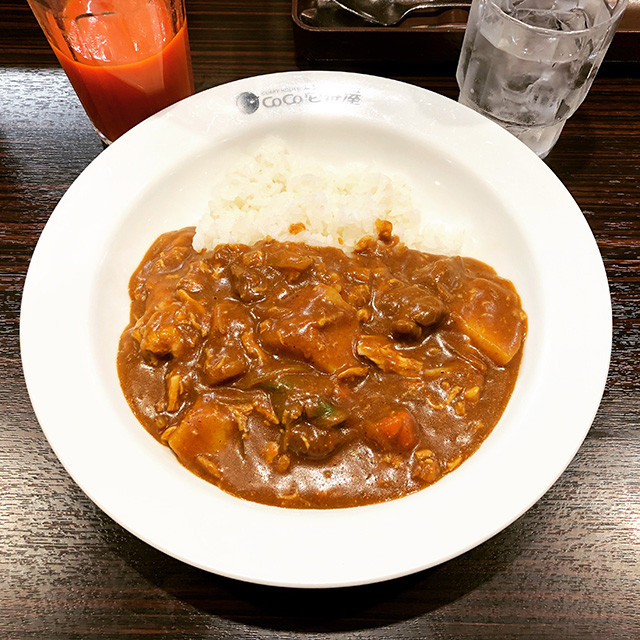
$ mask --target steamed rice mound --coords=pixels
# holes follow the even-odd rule
[[[220,243],[251,244],[266,237],[282,241],[299,241],[318,246],[339,246],[349,252],[363,236],[375,234],[375,219],[389,220],[402,240],[416,249],[444,252],[443,231],[425,223],[413,201],[410,188],[400,176],[389,177],[369,166],[359,163],[330,167],[312,159],[293,155],[281,140],[271,139],[262,144],[254,154],[244,157],[225,174],[215,189],[208,211],[198,223],[193,243],[195,250],[212,249]],[[450,236],[447,243],[449,250],[453,249]]]

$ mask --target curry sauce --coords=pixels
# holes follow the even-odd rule
[[[514,388],[528,323],[515,287],[485,264],[474,259],[426,254],[406,247],[393,235],[390,223],[378,221],[378,236],[363,238],[350,256],[340,249],[265,239],[253,245],[220,245],[212,251],[198,253],[192,248],[193,228],[163,234],[152,246],[130,280],[131,320],[120,340],[118,368],[122,389],[136,417],[156,439],[170,447],[184,467],[235,496],[271,505],[301,508],[338,508],[381,502],[421,490],[457,467],[476,450],[498,421]]]

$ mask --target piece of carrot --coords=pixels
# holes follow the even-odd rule
[[[417,444],[417,425],[412,415],[405,409],[399,409],[392,412],[371,425],[369,430],[369,435],[380,444],[389,449],[405,451],[412,449]]]

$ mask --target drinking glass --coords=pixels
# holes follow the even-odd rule
[[[184,0],[27,0],[90,119],[103,141],[108,144],[145,118],[194,92],[193,78],[184,4]]]
[[[457,80],[460,90],[459,102],[468,106],[501,125],[526,144],[544,159],[556,142],[566,121],[582,103],[591,86],[626,6],[627,0],[473,0],[457,69]]]

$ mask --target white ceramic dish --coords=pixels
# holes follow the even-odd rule
[[[345,586],[379,581],[424,569],[461,554],[502,530],[537,501],[569,464],[591,425],[605,384],[611,347],[611,308],[605,272],[595,241],[576,203],[544,163],[508,133],[455,102],[416,87],[384,79],[344,73],[296,72],[246,79],[197,94],[142,123],[106,150],[84,171],[61,200],[43,232],[32,259],[22,302],[21,345],[26,382],[37,417],[54,451],[75,481],[99,507],[136,536],[177,559],[219,574],[258,583],[303,587]],[[487,261],[516,283],[529,316],[529,333],[516,390],[501,421],[479,451],[453,473],[422,492],[388,503],[352,509],[320,511],[278,509],[235,499],[189,473],[137,423],[120,392],[115,363],[119,335],[129,320],[128,278],[153,240],[164,231],[195,223],[206,206],[214,177],[238,156],[270,135],[282,137],[294,152],[316,155],[336,164],[347,160],[373,160],[383,169],[403,172],[412,182],[427,214],[468,228],[466,253]]]

